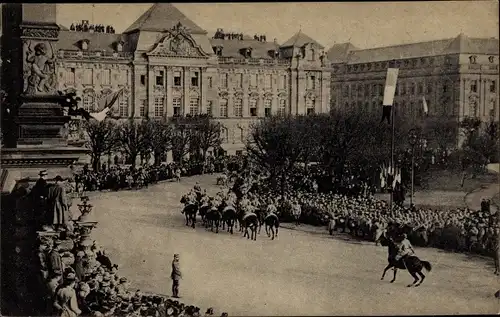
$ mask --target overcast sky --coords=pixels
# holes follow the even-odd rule
[[[388,2],[376,3],[372,2],[350,3],[307,2],[297,3],[205,3],[199,4],[189,3],[175,4],[187,17],[212,34],[218,27],[228,31],[241,32],[252,36],[256,34],[265,34],[269,42],[276,37],[281,44],[301,28],[303,32],[312,37],[328,48],[331,44],[350,41],[359,48],[365,48],[454,37],[461,32],[471,37],[498,37],[499,27],[499,1],[446,1],[418,2]],[[96,23],[113,25],[118,33],[122,32],[153,4],[95,4],[93,8],[92,4],[58,4],[57,17],[59,23],[69,27],[73,21],[79,21],[83,19],[92,20]]]

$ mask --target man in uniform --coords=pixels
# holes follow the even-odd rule
[[[413,255],[415,253],[412,246],[405,233],[403,233],[401,242],[399,243],[398,248],[398,254],[396,255],[395,260],[398,261],[403,258],[403,263],[407,256]]]
[[[182,276],[180,269],[179,260],[179,254],[174,254],[174,257],[172,263],[172,270],[171,274],[172,284],[172,296],[175,298],[179,298],[179,283]]]

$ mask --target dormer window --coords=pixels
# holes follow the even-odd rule
[[[90,41],[86,39],[85,39],[81,41],[80,45],[82,50],[88,50],[88,48]]]
[[[221,45],[216,45],[218,46],[214,46],[213,49],[214,53],[218,56],[222,56],[222,54],[223,46]]]
[[[469,57],[470,64],[476,64],[477,60],[477,56],[473,55]]]
[[[270,50],[269,53],[270,56],[274,58],[278,58],[279,56],[279,51],[277,50]]]
[[[124,42],[120,41],[116,43],[116,51],[118,52],[122,52],[123,50],[123,46]]]
[[[250,47],[248,48],[246,48],[245,51],[245,58],[251,58],[252,56],[252,48]]]
[[[309,48],[309,60],[311,61],[315,61],[316,57],[315,55],[315,51],[312,47],[310,50]]]

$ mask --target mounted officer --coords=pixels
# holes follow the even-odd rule
[[[398,253],[395,258],[396,262],[402,259],[403,263],[407,257],[415,254],[414,250],[412,246],[405,233],[403,233],[401,237],[401,241],[398,245]]]

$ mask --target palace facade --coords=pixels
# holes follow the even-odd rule
[[[283,44],[267,40],[265,36],[250,36],[218,30],[214,36],[210,36],[171,4],[161,3],[154,5],[140,17],[122,34],[90,31],[84,20],[77,28],[86,32],[68,30],[61,30],[57,44],[57,71],[59,90],[76,90],[82,97],[83,108],[95,111],[98,99],[123,87],[124,92],[116,103],[115,114],[123,118],[154,118],[169,117],[176,114],[191,114],[208,113],[223,124],[223,149],[233,154],[243,149],[251,123],[261,118],[277,114],[300,114],[328,112],[330,108],[330,69],[323,46],[300,31]]]
[[[417,120],[423,116],[423,98],[425,98],[428,108],[428,115],[432,116],[459,120],[467,116],[477,117],[484,121],[499,121],[499,40],[494,38],[487,39],[473,38],[460,34],[455,38],[433,41],[367,49],[360,49],[349,43],[337,44],[328,50],[327,55],[332,67],[331,84],[331,108],[341,110],[347,110],[360,107],[368,112],[381,112],[380,108],[382,103],[386,72],[389,62],[400,68],[394,103],[398,115],[406,116]]]

